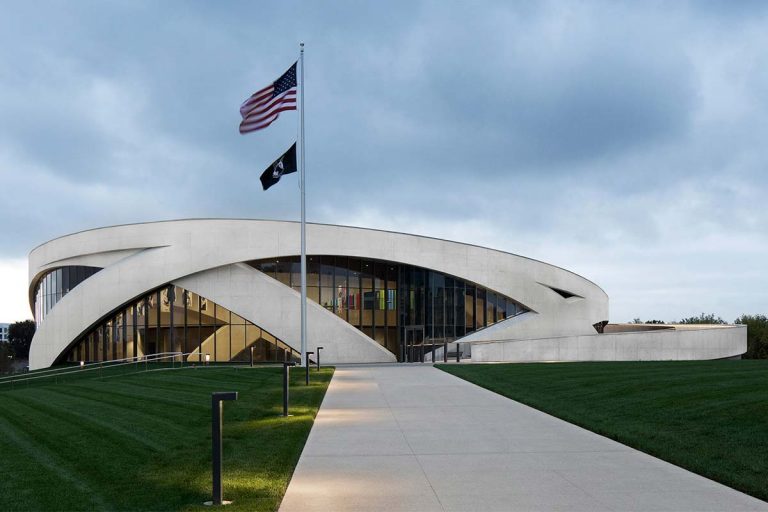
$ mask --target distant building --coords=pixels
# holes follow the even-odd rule
[[[4,343],[9,341],[8,332],[9,334],[9,325],[11,324],[5,323],[0,323],[0,343]]]

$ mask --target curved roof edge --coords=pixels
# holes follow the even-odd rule
[[[339,227],[404,235],[458,244],[497,252],[518,257],[553,267],[562,270],[588,282],[595,286],[608,298],[608,295],[603,288],[593,281],[577,273],[562,267],[541,260],[502,250],[479,245],[436,237],[398,231],[330,223],[307,222],[307,224],[320,226]],[[196,221],[243,221],[276,222],[297,224],[301,221],[274,219],[252,218],[202,217],[200,218],[185,218],[117,224],[86,229],[59,236],[39,244],[29,251],[28,256],[41,247],[55,241],[80,234],[89,232],[121,227],[150,224]]]

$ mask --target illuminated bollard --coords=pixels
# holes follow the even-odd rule
[[[315,353],[312,351],[307,351],[305,357],[306,380],[306,385],[309,385],[310,380],[309,376],[310,360],[310,355]]]
[[[223,489],[221,476],[222,472],[222,437],[223,401],[237,400],[238,396],[238,392],[215,392],[211,394],[212,416],[212,470],[213,498],[211,502],[205,502],[206,505],[221,505],[231,503],[229,502],[224,502],[222,498],[223,494]]]
[[[317,354],[316,362],[317,366],[317,370],[320,371],[320,350],[324,349],[324,347],[320,346],[318,346],[317,348],[316,346]]]
[[[284,362],[283,365],[283,416],[285,417],[289,416],[288,409],[289,411],[289,370],[291,366],[295,366],[295,362]]]

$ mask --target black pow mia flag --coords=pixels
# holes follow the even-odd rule
[[[268,167],[261,175],[260,180],[264,190],[266,190],[278,182],[282,175],[297,172],[296,143],[294,143],[288,150]]]

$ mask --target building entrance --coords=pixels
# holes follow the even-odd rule
[[[404,336],[401,345],[400,361],[405,362],[424,362],[425,338],[425,330],[423,325],[404,326]]]

